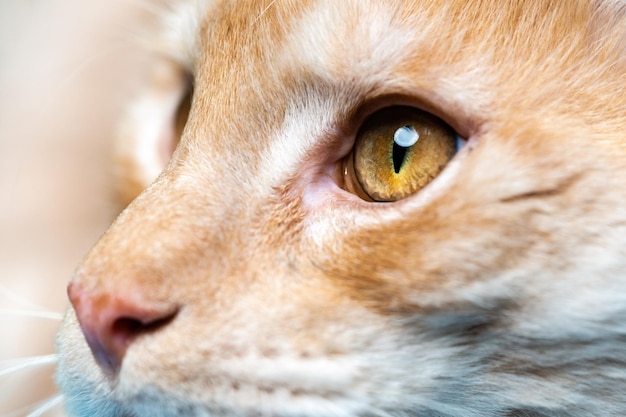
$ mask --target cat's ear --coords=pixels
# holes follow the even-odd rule
[[[162,60],[153,67],[150,76],[145,85],[144,90],[129,106],[123,121],[119,127],[115,148],[115,170],[119,202],[124,206],[128,204],[142,191],[155,180],[167,164],[179,141],[189,113],[192,91],[191,77],[183,67],[172,61]]]

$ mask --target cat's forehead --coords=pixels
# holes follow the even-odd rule
[[[274,59],[286,54],[296,64],[307,64],[312,71],[321,69],[326,75],[333,70],[348,69],[353,72],[378,73],[382,75],[395,65],[410,58],[422,58],[412,61],[412,65],[447,64],[491,50],[496,55],[510,54],[513,49],[524,55],[531,50],[536,57],[541,57],[562,43],[576,44],[580,36],[593,38],[593,32],[603,33],[616,32],[607,17],[614,15],[619,26],[626,4],[620,0],[578,0],[566,3],[541,0],[517,1],[504,3],[424,0],[410,2],[393,0],[379,1],[347,0],[340,2],[329,0],[292,1],[286,0],[267,0],[262,2],[245,0],[207,1],[204,8],[194,8],[203,24],[200,30],[200,54],[207,52],[206,59],[215,58],[215,52],[219,51],[234,55],[245,54],[250,59],[261,58],[264,52],[272,52]],[[526,56],[526,60],[532,60],[533,56]]]
[[[571,76],[564,73],[582,65],[602,67],[602,63],[587,58],[612,55],[621,43],[623,52],[624,29],[619,25],[625,9],[623,2],[578,0],[571,2],[551,2],[543,0],[519,1],[503,3],[423,0],[414,2],[349,0],[338,2],[330,0],[298,1],[268,0],[264,2],[235,0],[209,5],[204,13],[195,65],[198,78],[228,94],[233,85],[248,84],[255,91],[279,88],[283,94],[285,85],[303,84],[312,79],[314,83],[335,86],[346,91],[355,100],[374,94],[392,94],[396,90],[408,89],[407,94],[428,96],[435,103],[425,103],[450,108],[463,103],[465,111],[476,110],[467,118],[476,118],[479,113],[485,113],[500,87],[513,98],[531,93],[541,94],[542,88],[528,89],[530,82],[539,84]],[[594,50],[602,46],[606,51]]]
[[[402,96],[408,99],[429,98],[418,105],[427,108],[445,108],[463,116],[467,120],[476,120],[491,101],[492,91],[485,86],[493,83],[493,77],[487,70],[486,56],[467,47],[474,32],[481,36],[481,29],[461,30],[454,25],[469,24],[477,11],[461,2],[452,2],[443,9],[427,2],[410,3],[397,1],[371,2],[350,0],[340,2],[321,0],[296,2],[282,1],[254,2],[242,1],[220,2],[218,8],[208,7],[200,32],[195,65],[196,84],[203,102],[197,103],[204,128],[213,129],[201,136],[220,136],[219,130],[233,133],[233,129],[243,129],[233,135],[240,137],[252,130],[267,129],[266,136],[278,129],[287,130],[292,119],[301,127],[309,120],[320,134],[326,121],[331,125],[373,99],[386,96]],[[473,115],[464,114],[467,110],[457,106],[462,102],[472,103]],[[238,115],[236,123],[228,124],[233,115]],[[455,21],[446,26],[439,22],[448,20]],[[450,121],[463,124],[463,117]],[[334,122],[320,119],[325,117],[335,118]],[[317,136],[309,129],[309,139]],[[299,139],[307,136],[291,134]]]
[[[354,87],[371,87],[381,83],[406,82],[400,78],[406,76],[413,85],[433,85],[428,75],[445,72],[476,80],[475,72],[482,64],[481,43],[489,43],[490,32],[504,31],[508,23],[494,17],[503,12],[498,7],[467,5],[463,2],[450,2],[442,7],[429,1],[407,3],[396,1],[375,2],[350,0],[339,2],[320,0],[296,2],[278,1],[258,2],[232,1],[230,7],[220,7],[219,12],[213,15],[209,6],[201,36],[199,59],[196,64],[198,75],[214,76],[215,71],[223,73],[223,64],[230,65],[229,72],[233,79],[249,65],[257,78],[274,78],[290,73],[300,81],[310,77]],[[422,74],[421,79],[415,77],[416,73]]]

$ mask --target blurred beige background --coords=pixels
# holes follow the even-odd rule
[[[119,209],[111,203],[111,140],[117,121],[145,74],[151,58],[139,46],[138,39],[149,34],[150,23],[155,20],[150,0],[0,0],[0,417],[29,416],[33,405],[55,394],[52,382],[53,365],[12,372],[26,358],[52,354],[54,333],[59,324],[59,320],[31,317],[32,312],[62,313],[67,306],[65,285],[82,256],[105,229]],[[63,415],[56,410],[43,416]]]

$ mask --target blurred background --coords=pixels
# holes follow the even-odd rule
[[[65,287],[81,257],[105,230],[119,210],[111,201],[112,189],[111,142],[117,123],[146,73],[152,58],[140,45],[139,39],[148,35],[156,20],[151,0],[0,0],[0,417],[37,416],[37,406],[57,393],[52,378],[54,370],[54,335],[67,304]],[[62,416],[61,407],[57,407],[42,416]]]

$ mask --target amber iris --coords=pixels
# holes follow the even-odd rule
[[[415,108],[407,107],[390,107],[376,112],[366,121],[358,132],[352,155],[354,175],[362,192],[373,201],[386,202],[400,200],[420,190],[437,176],[456,153],[457,137],[456,132],[444,122],[435,116]]]

